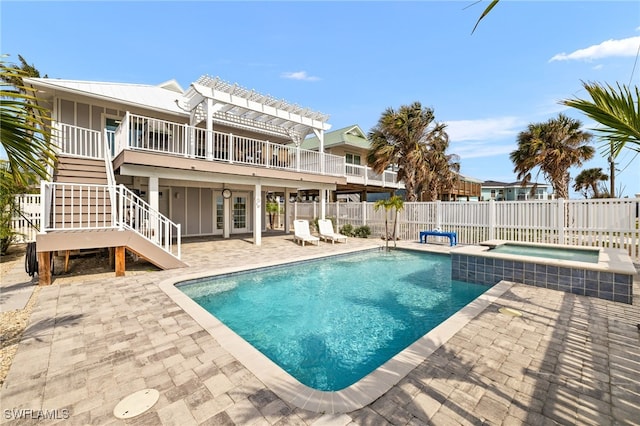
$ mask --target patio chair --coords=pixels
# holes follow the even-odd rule
[[[306,220],[294,220],[294,241],[297,243],[299,240],[303,247],[305,242],[316,243],[319,247],[320,238],[314,236],[310,234],[309,227],[309,222]]]
[[[326,241],[330,240],[333,245],[336,241],[340,242],[342,239],[346,244],[347,240],[347,236],[343,235],[344,234],[335,233],[333,227],[331,220],[325,219],[319,219],[318,222],[319,232],[320,238]]]

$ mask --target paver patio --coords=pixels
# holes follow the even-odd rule
[[[628,305],[516,284],[383,396],[362,409],[342,414],[313,413],[287,404],[263,384],[157,287],[160,281],[189,273],[261,262],[302,259],[312,254],[330,254],[353,248],[382,246],[380,240],[350,238],[348,244],[300,247],[293,242],[291,235],[264,236],[261,248],[244,239],[187,242],[183,246],[183,259],[192,266],[188,270],[136,271],[118,279],[110,274],[57,277],[52,286],[42,288],[10,371],[0,393],[3,424],[36,424],[37,419],[14,419],[15,410],[58,410],[54,413],[73,424],[249,425],[254,424],[300,425],[461,424],[640,424],[640,306],[637,274],[634,284],[635,304]],[[116,419],[112,412],[117,403],[128,395],[144,388],[158,389],[161,399],[146,413],[126,421]],[[501,314],[498,309],[505,306],[521,311],[522,317]],[[403,247],[426,248],[415,242],[403,242]],[[437,250],[449,250],[445,246],[427,245]]]

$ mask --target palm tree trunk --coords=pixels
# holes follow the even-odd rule
[[[399,210],[395,209],[394,223],[393,228],[393,236],[394,248],[398,247],[397,246],[396,239],[397,241],[396,233],[397,225],[398,211]]]
[[[389,247],[388,242],[389,237],[388,228],[388,217],[386,209],[385,211],[385,244],[386,250],[387,252]]]

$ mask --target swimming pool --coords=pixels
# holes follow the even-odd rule
[[[543,258],[552,259],[575,261],[591,263],[598,263],[599,257],[599,249],[593,249],[558,247],[527,245],[512,243],[504,243],[491,248],[491,252]]]
[[[206,277],[179,283],[178,288],[303,384],[324,391],[336,391],[352,385],[382,365],[487,290],[489,286],[451,280],[450,256],[401,250],[382,252],[376,250],[214,277]]]

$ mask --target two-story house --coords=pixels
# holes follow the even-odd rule
[[[158,85],[132,84],[35,78],[26,78],[24,82],[34,88],[38,97],[50,107],[55,141],[58,148],[57,163],[51,182],[42,182],[42,229],[36,240],[41,267],[46,268],[53,251],[105,247],[115,247],[116,273],[124,273],[124,249],[137,253],[163,269],[184,265],[180,260],[180,240],[182,236],[218,236],[224,238],[240,233],[252,233],[254,244],[261,245],[266,193],[284,193],[285,210],[291,208],[289,195],[305,189],[318,192],[323,210],[327,193],[347,184],[345,157],[326,153],[324,147],[325,133],[330,127],[327,115],[208,76],[203,76],[184,90],[175,80]],[[301,144],[310,133],[320,142],[317,150],[304,149]],[[41,281],[51,280],[44,269]]]

